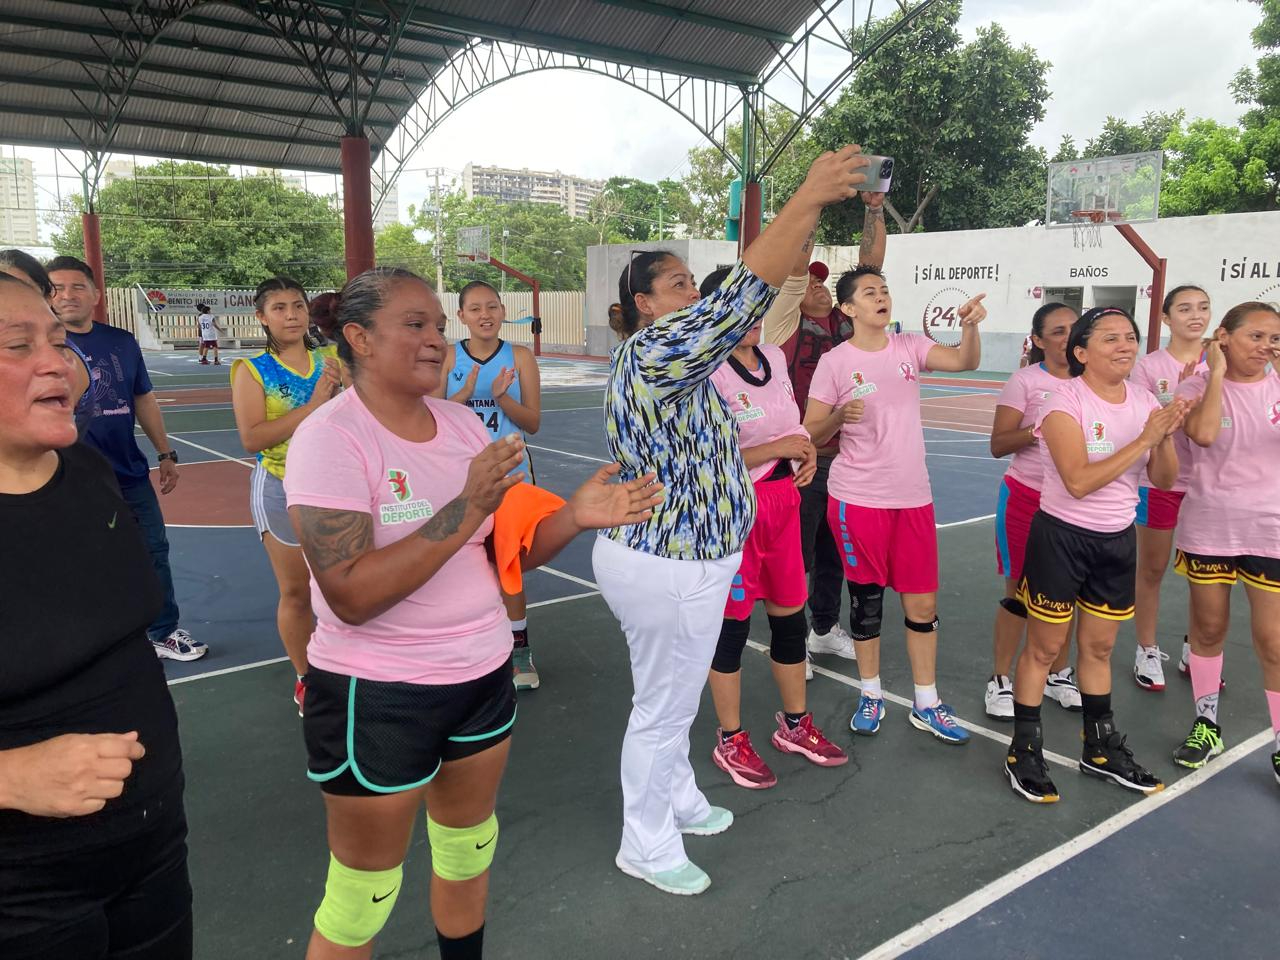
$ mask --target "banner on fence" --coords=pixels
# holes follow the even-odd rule
[[[216,315],[252,315],[255,311],[252,290],[200,290],[142,286],[136,289],[139,310],[164,313],[193,314],[197,312],[196,305],[200,303],[208,304]]]

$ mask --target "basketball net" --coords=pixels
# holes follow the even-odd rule
[[[1110,220],[1120,220],[1119,212],[1110,212],[1099,209],[1071,211],[1073,242],[1075,249],[1088,249],[1101,248],[1103,244],[1102,235],[1103,227]]]

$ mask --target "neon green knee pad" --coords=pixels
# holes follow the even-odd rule
[[[482,823],[469,827],[457,828],[444,826],[434,821],[428,813],[427,819],[429,840],[432,852],[433,873],[445,880],[456,881],[469,880],[482,874],[489,869],[493,859],[498,835],[498,820],[493,813]]]
[[[315,929],[330,942],[343,946],[356,947],[366,944],[378,934],[389,917],[398,896],[403,876],[403,865],[380,871],[361,871],[343,865],[331,854],[325,896],[314,918]]]

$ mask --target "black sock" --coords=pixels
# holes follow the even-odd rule
[[[1111,714],[1111,694],[1094,695],[1082,692],[1081,695],[1084,720],[1100,721]]]
[[[1041,723],[1041,708],[1039,704],[1033,706],[1020,703],[1015,700],[1014,705],[1014,741],[1029,742],[1038,742],[1042,740]]]
[[[804,713],[796,713],[784,712],[784,719],[788,730],[792,730],[797,727],[806,714]]]
[[[484,925],[470,934],[457,938],[446,937],[437,928],[436,932],[441,960],[481,960],[483,953],[483,947]]]
[[[739,727],[732,730],[722,730],[720,736],[722,742],[727,742],[739,733],[740,733],[743,728]]]

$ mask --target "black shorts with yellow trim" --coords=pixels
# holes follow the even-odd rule
[[[1077,606],[1083,611],[1104,619],[1122,621],[1133,618],[1135,597],[1136,537],[1134,525],[1116,533],[1099,533],[1066,522],[1039,510],[1033,516],[1026,546],[1023,575],[1018,588],[1018,597],[1031,615],[1042,621],[1057,624],[1069,623]]]
[[[1239,581],[1247,585],[1271,592],[1280,593],[1280,558],[1251,555],[1223,556],[1191,553],[1178,549],[1175,558],[1175,570],[1191,583],[1200,585],[1221,584],[1230,586]]]
[[[508,738],[515,721],[516,700],[510,659],[484,676],[460,683],[437,685],[373,681],[313,668],[307,673],[303,729],[308,757],[308,777],[326,793],[353,796],[377,796],[414,789],[432,781],[442,764],[487,750]]]

